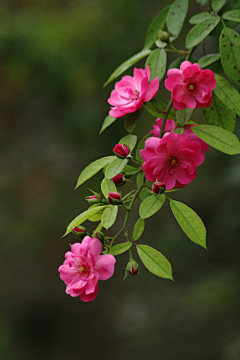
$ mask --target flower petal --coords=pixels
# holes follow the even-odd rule
[[[99,274],[99,280],[106,280],[110,278],[113,275],[114,271],[114,266],[116,262],[116,260],[114,256],[109,254],[100,255],[96,262],[94,270],[98,272]]]

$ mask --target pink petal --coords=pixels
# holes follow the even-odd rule
[[[168,78],[165,81],[165,86],[167,90],[172,91],[175,85],[183,83],[182,82],[182,71],[178,69],[169,69],[167,73]]]
[[[98,283],[99,278],[99,274],[96,272],[95,271],[94,277],[90,280],[88,282],[85,289],[85,294],[88,295],[92,293],[94,293],[96,287]]]
[[[159,88],[159,79],[158,77],[154,79],[149,83],[149,84],[147,88],[147,90],[145,98],[145,102],[150,101],[156,94]]]
[[[141,88],[140,92],[141,96],[144,92],[145,94],[147,90],[149,85],[148,82],[148,78],[146,77],[145,76],[142,80],[141,84]],[[146,93],[145,96],[146,98]]]
[[[192,66],[192,63],[189,61],[183,61],[180,66],[180,70],[183,71],[190,66]]]
[[[185,95],[183,99],[183,101],[188,108],[192,109],[196,108],[196,98],[195,100],[194,96],[186,94]]]
[[[139,93],[141,90],[141,84],[144,77],[146,77],[146,74],[144,70],[142,69],[140,69],[134,68],[134,76],[136,91],[137,89]]]
[[[176,100],[178,102],[184,102],[184,98],[185,98],[187,92],[186,89],[185,85],[181,85],[180,84],[176,85],[173,89],[172,94],[172,99]]]
[[[67,265],[61,265],[58,269],[59,273],[60,271],[60,276],[61,280],[62,280],[67,284],[71,283],[71,282],[76,275],[75,270],[75,269],[70,267]]]
[[[181,102],[178,102],[173,99],[172,94],[171,97],[173,101],[173,107],[177,110],[181,110],[186,108],[186,105]]]
[[[192,63],[190,67],[190,65],[183,70],[183,77],[187,77],[197,75],[201,70],[200,66],[198,65],[200,64],[195,63],[193,65]]]
[[[116,262],[116,260],[114,256],[109,254],[100,255],[96,262],[95,267],[95,272],[96,270],[99,274],[99,280],[106,280],[110,278],[113,275],[114,271],[114,266]]]
[[[150,78],[150,70],[148,66],[146,66],[145,69],[146,74],[148,78],[148,82]]]
[[[98,283],[95,288],[95,291],[92,293],[87,295],[85,292],[82,293],[80,297],[83,302],[93,301],[95,298],[97,294],[98,290]]]
[[[95,260],[96,260],[96,259],[100,254],[102,250],[102,245],[100,240],[98,239],[93,237],[91,240],[90,245],[90,252],[93,256]]]

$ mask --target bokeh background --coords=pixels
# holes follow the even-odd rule
[[[95,176],[74,193],[74,187],[80,171],[90,162],[102,156],[110,155],[114,144],[125,134],[122,118],[99,136],[101,124],[109,109],[107,100],[114,83],[102,90],[102,85],[111,72],[124,60],[141,50],[149,21],[170,1],[120,0],[64,0],[0,0],[0,161],[1,165],[0,186],[0,257],[1,300],[0,305],[0,358],[4,360],[39,359],[120,360],[124,359],[141,360],[146,359],[176,360],[238,360],[240,356],[240,263],[239,259],[240,249],[239,197],[240,193],[240,156],[231,157],[210,149],[203,166],[199,167],[197,178],[183,190],[173,193],[172,197],[189,205],[204,219],[208,233],[208,252],[189,241],[173,218],[167,203],[161,211],[146,222],[144,236],[138,241],[151,245],[161,251],[172,263],[175,282],[156,278],[140,264],[140,275],[122,280],[128,258],[127,254],[118,256],[115,274],[109,281],[100,282],[99,292],[94,302],[84,303],[65,294],[65,285],[59,278],[57,270],[70,243],[76,241],[72,235],[61,238],[68,223],[88,206],[83,197],[89,195],[88,186],[97,191],[103,174]],[[135,132],[140,138],[151,129],[154,118],[145,113]],[[211,37],[207,42],[207,52],[218,52],[218,37]],[[203,9],[191,0],[188,17]],[[184,32],[176,45],[184,48],[184,37],[190,28],[187,20]],[[131,229],[138,217],[138,202],[129,223]],[[170,96],[162,87],[160,99],[167,102]],[[120,228],[123,214],[121,212],[119,221],[108,235]],[[203,121],[201,111],[195,111],[195,120]],[[198,58],[202,56],[201,45],[193,54]],[[129,184],[122,192],[132,189],[135,184]],[[240,137],[240,127],[238,123],[235,131]],[[86,223],[90,231],[94,223]],[[137,67],[144,66],[144,59]]]

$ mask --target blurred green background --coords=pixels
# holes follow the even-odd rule
[[[210,149],[203,166],[199,167],[197,178],[183,190],[172,195],[174,199],[181,200],[197,211],[205,223],[208,231],[208,252],[189,241],[173,218],[167,203],[160,212],[147,221],[145,232],[140,242],[151,245],[161,251],[172,263],[175,283],[152,276],[140,263],[140,276],[130,276],[122,282],[128,255],[124,254],[117,257],[116,271],[112,279],[100,283],[98,295],[94,302],[84,303],[65,294],[65,285],[59,278],[57,270],[69,246],[76,239],[71,235],[61,238],[68,223],[88,206],[83,197],[89,195],[88,186],[97,191],[103,174],[95,176],[74,193],[74,187],[80,171],[90,162],[102,156],[111,155],[111,150],[118,140],[126,134],[121,119],[99,136],[101,124],[109,109],[107,99],[114,84],[102,89],[103,82],[119,64],[142,48],[146,30],[150,21],[169,1],[150,0],[97,0],[80,1],[62,0],[2,0],[0,4],[0,104],[1,111],[0,132],[0,199],[1,269],[0,360],[40,359],[119,360],[125,359],[140,360],[146,359],[176,360],[240,360],[240,260],[239,222],[240,170],[239,156],[232,157]],[[151,130],[154,118],[146,113],[135,131],[140,137]],[[207,52],[218,52],[218,37],[212,37],[207,42]],[[188,17],[203,9],[191,0]],[[185,29],[176,46],[184,48],[184,36],[191,27],[186,21]],[[138,217],[138,202],[129,223],[131,229]],[[119,223],[109,232],[110,236],[120,228],[123,215],[121,211]],[[162,88],[160,100],[168,101],[170,95]],[[201,111],[195,111],[195,120],[203,121]],[[198,58],[203,55],[200,46],[193,54]],[[125,193],[135,185],[130,184],[120,189]],[[90,231],[96,224],[86,223]],[[236,126],[236,134],[240,135],[240,125]],[[144,60],[136,66],[144,67]]]

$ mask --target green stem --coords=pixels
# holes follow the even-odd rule
[[[187,55],[185,60],[187,60],[185,61],[189,60],[192,54],[196,47],[195,45],[194,47],[190,49]]]
[[[137,164],[138,165],[142,166],[142,163],[144,163],[137,160],[137,159],[131,156],[130,160]]]
[[[130,212],[137,197],[141,190],[144,185],[145,181],[145,176],[143,173],[143,178],[141,183],[130,203],[128,211],[126,213],[124,222],[122,227],[119,231],[112,239],[111,244],[110,242],[110,247],[112,246],[114,242],[122,233],[126,228]]]
[[[173,104],[173,103],[172,99],[171,99],[168,104],[166,111],[166,114],[165,112],[163,120],[160,133],[159,137],[162,138],[162,136],[163,136],[166,123],[168,115],[170,111]]]

